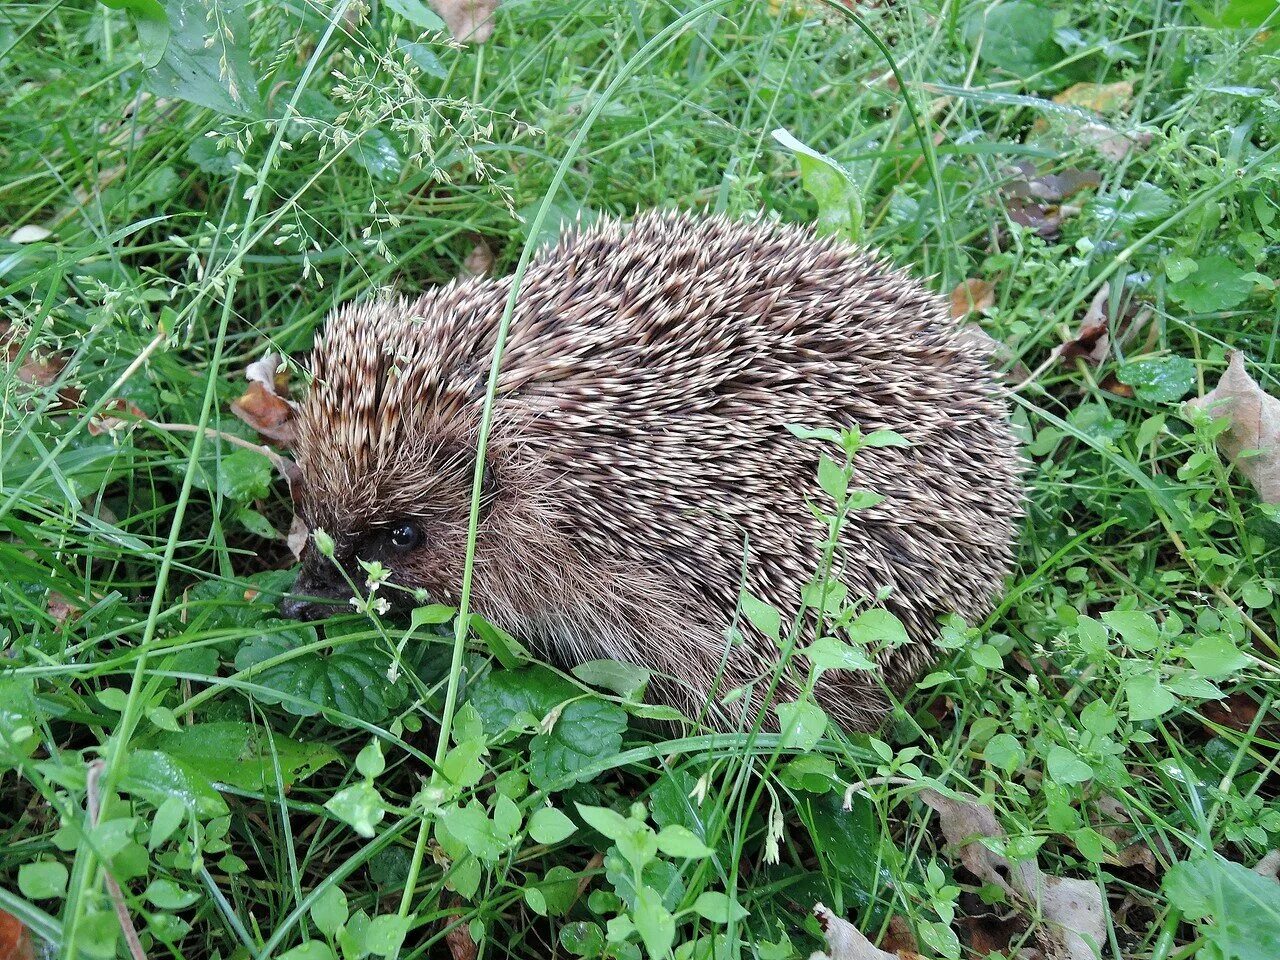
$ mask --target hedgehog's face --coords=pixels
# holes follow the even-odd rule
[[[322,472],[310,483],[304,466],[301,482],[300,513],[312,531],[302,555],[302,568],[291,596],[280,607],[288,617],[313,620],[338,612],[355,592],[367,597],[372,586],[371,571],[390,571],[376,594],[398,609],[426,602],[457,603],[466,549],[474,459],[459,456],[437,457],[425,463],[408,451],[400,468],[356,479],[340,490],[324,482]],[[481,502],[483,521],[496,496],[495,470],[486,467]]]

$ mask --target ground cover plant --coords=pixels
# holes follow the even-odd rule
[[[0,475],[0,953],[95,957],[736,957],[1007,957],[1262,960],[1280,956],[1276,590],[1280,591],[1276,256],[1280,243],[1280,75],[1274,2],[924,3],[670,2],[511,0],[464,43],[420,0],[261,3],[254,0],[53,0],[0,7],[0,333],[5,349]],[[382,615],[375,569],[353,613],[314,627],[277,618],[300,540],[284,478],[289,395],[305,387],[296,365],[329,308],[385,286],[411,290],[468,272],[506,273],[570,222],[653,207],[764,214],[843,233],[927,277],[975,336],[995,340],[1027,458],[1028,511],[1016,575],[987,623],[947,627],[944,657],[878,735],[842,736],[811,702],[789,706],[782,734],[714,734],[643,703],[644,671],[598,662],[566,675],[523,658],[518,639],[426,601],[408,624]],[[829,665],[857,666],[895,627],[872,601],[830,596]],[[865,502],[856,474],[861,435],[826,435],[822,510],[833,522]],[[746,596],[742,613],[789,642],[789,626]]]

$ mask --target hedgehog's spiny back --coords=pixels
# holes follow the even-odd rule
[[[843,541],[847,558],[842,577],[856,594],[894,587],[888,606],[907,624],[914,643],[882,661],[892,686],[901,687],[926,660],[938,615],[955,610],[971,620],[984,615],[1008,568],[1020,502],[1018,458],[987,357],[960,338],[941,301],[911,277],[843,244],[794,227],[659,214],[643,216],[627,228],[609,222],[571,237],[534,260],[524,280],[503,360],[492,452],[536,498],[537,523],[556,536],[539,541],[546,555],[490,565],[482,612],[562,658],[587,651],[678,671],[716,657],[737,598],[744,545],[749,547],[748,587],[789,613],[818,565],[822,530],[805,503],[825,499],[815,481],[817,449],[790,436],[786,424],[895,429],[914,446],[868,450],[859,456],[855,483],[885,495],[884,504],[851,515]],[[325,477],[326,496],[352,498],[376,513],[378,499],[409,498],[430,470],[432,448],[474,441],[495,333],[511,282],[472,279],[435,289],[416,301],[375,304],[340,313],[316,355],[317,383],[303,416],[303,473]],[[866,726],[884,707],[876,687],[863,675],[837,672],[824,677],[823,703],[845,722]],[[500,580],[520,578],[519,565],[563,568],[554,583],[590,585],[593,596],[542,596]],[[733,653],[733,677],[767,670],[773,647],[760,637]],[[486,521],[490,539],[502,537],[502,510]]]

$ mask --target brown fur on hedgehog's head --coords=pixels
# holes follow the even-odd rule
[[[299,416],[297,452],[301,476],[300,513],[312,529],[323,529],[334,540],[335,559],[325,558],[309,541],[295,593],[336,600],[351,596],[346,577],[360,585],[365,576],[357,561],[378,561],[392,571],[391,582],[407,588],[423,590],[437,602],[457,602],[466,548],[484,382],[473,377],[448,380],[448,359],[432,352],[445,344],[426,334],[421,313],[428,303],[392,299],[345,308],[331,318],[313,356],[313,384]],[[478,546],[484,563],[517,570],[534,568],[549,528],[537,510],[535,479],[507,437],[505,418],[490,437],[481,493],[484,522]],[[295,598],[286,607],[292,616],[326,615],[324,606]],[[388,600],[408,600],[402,591],[383,591]]]
[[[473,609],[563,666],[606,657],[650,668],[657,695],[695,715],[709,709],[720,726],[765,707],[778,647],[736,613],[741,585],[794,620],[804,586],[823,561],[824,524],[809,507],[831,505],[816,481],[819,450],[789,434],[788,425],[893,429],[912,446],[865,449],[855,464],[855,485],[883,495],[885,501],[850,515],[842,532],[836,576],[864,604],[889,587],[885,606],[904,623],[910,642],[876,651],[878,672],[831,670],[819,677],[814,693],[828,713],[847,727],[873,728],[888,710],[888,691],[901,692],[930,659],[940,616],[954,612],[973,623],[985,616],[1009,566],[1021,507],[1020,461],[988,356],[961,336],[944,303],[908,275],[838,241],[797,228],[675,215],[645,215],[627,227],[611,222],[575,234],[533,261],[520,291],[497,385],[472,588]],[[356,560],[381,561],[398,584],[452,603],[460,590],[479,425],[498,322],[510,290],[510,280],[467,279],[433,290],[416,300],[388,299],[337,311],[312,358],[313,386],[301,410],[297,447],[303,519],[333,536],[338,563],[358,586],[365,578]],[[345,580],[311,543],[296,593],[340,599],[350,595]],[[284,610],[297,617],[328,612],[293,599]],[[783,677],[775,700],[800,696],[794,677]],[[722,707],[716,695],[741,687],[747,692]]]

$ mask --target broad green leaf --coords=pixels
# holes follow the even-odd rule
[[[1140,673],[1125,680],[1124,687],[1130,719],[1136,723],[1160,717],[1177,706],[1177,699],[1160,682],[1156,675],[1151,673]]]
[[[386,7],[394,13],[402,17],[414,25],[427,31],[446,31],[447,27],[443,20],[420,0],[384,0]]]
[[[63,896],[66,890],[69,872],[66,866],[56,861],[43,860],[19,865],[17,875],[18,888],[23,895],[31,899],[46,899]]]
[[[571,819],[560,810],[550,807],[539,807],[530,817],[528,823],[528,833],[534,841],[544,844],[554,844],[566,839],[578,829]]]
[[[586,823],[605,837],[616,842],[631,829],[631,822],[629,818],[609,808],[575,803],[578,813]]]
[[[656,859],[647,863],[641,871],[642,883],[660,894],[663,905],[667,910],[675,910],[684,896],[685,888],[679,869],[668,860]],[[629,908],[634,909],[636,901],[636,893],[634,881],[635,868],[615,846],[606,851],[604,863],[606,878],[613,886],[617,895]]]
[[[1240,305],[1250,296],[1256,281],[1249,275],[1253,272],[1220,255],[1212,255],[1198,259],[1196,270],[1169,286],[1169,295],[1178,303],[1195,313],[1207,313],[1227,310]]]
[[[146,82],[152,93],[162,97],[176,97],[230,116],[253,117],[261,113],[257,79],[250,62],[250,32],[245,0],[219,0],[216,11],[204,0],[163,0],[171,32],[159,63],[146,71]]]
[[[725,893],[710,891],[700,894],[693,905],[693,909],[701,916],[715,923],[726,924],[731,920],[738,921],[743,919],[748,915],[748,911],[740,904],[732,900]]]
[[[779,703],[774,706],[778,716],[780,731],[785,735],[785,747],[803,752],[813,749],[817,744],[826,730],[828,719],[823,710],[811,701],[789,702]]]
[[[393,656],[377,639],[346,641],[327,651],[319,650],[298,655],[257,672],[245,679],[288,696],[274,696],[269,693],[255,693],[258,698],[269,703],[279,702],[288,712],[301,716],[313,716],[326,706],[337,712],[329,716],[334,722],[343,723],[343,715],[373,723],[382,722],[403,699],[405,679],[394,685],[388,678]],[[316,640],[315,628],[281,624],[264,624],[271,632],[251,637],[240,649],[235,658],[236,669],[244,671]]]
[[[335,956],[331,947],[323,941],[317,940],[311,940],[294,947],[281,954],[279,960],[335,960]]]
[[[637,891],[635,906],[633,912],[633,921],[651,960],[665,960],[674,941],[675,931],[674,919],[657,892],[648,886],[643,886]]]
[[[815,226],[819,233],[827,234],[836,233],[846,240],[855,241],[861,238],[864,217],[861,191],[845,169],[833,159],[806,145],[786,130],[780,128],[773,131],[772,136],[783,146],[791,151],[796,157],[804,189],[817,200],[818,214]]]
[[[869,608],[861,613],[848,628],[848,634],[853,643],[874,648],[880,647],[897,648],[909,643],[910,639],[904,626],[898,618],[887,610],[880,608]]]
[[[819,794],[829,792],[836,782],[837,773],[835,763],[831,758],[816,754],[805,754],[797,757],[779,770],[779,778],[782,783],[792,789]]]
[[[1047,756],[1047,766],[1049,775],[1055,783],[1067,785],[1085,782],[1093,777],[1094,770],[1071,750],[1061,745],[1053,745],[1049,750]]]
[[[1200,674],[1210,678],[1226,677],[1242,669],[1251,663],[1250,658],[1237,648],[1225,635],[1216,635],[1198,638],[1190,648],[1186,650],[1184,656]]]
[[[38,711],[35,703],[33,681],[28,677],[0,677],[0,764],[11,767],[31,756],[39,742],[39,734],[37,726]]]
[[[1012,0],[1001,4],[976,8],[966,24],[965,36],[970,46],[977,49],[980,60],[1007,77],[1027,79],[1052,67],[1065,57],[1055,40],[1055,25],[1052,11],[1027,0]],[[1040,86],[1046,83],[1041,77]]]
[[[1137,399],[1151,403],[1171,403],[1181,399],[1194,389],[1196,381],[1196,369],[1194,363],[1186,357],[1174,356],[1144,359],[1124,364],[1116,371],[1116,377],[1123,383],[1133,386]]]
[[[983,755],[985,760],[994,766],[1008,773],[1018,769],[1026,759],[1026,753],[1017,738],[1010,734],[1001,733],[992,737],[985,746]]]
[[[621,748],[622,734],[627,725],[627,713],[618,706],[595,697],[587,697],[572,701],[565,706],[549,732],[537,733],[530,743],[530,780],[536,786],[543,789],[556,789],[589,777],[585,770],[593,764],[616,754]]]
[[[631,664],[610,660],[591,660],[575,666],[572,670],[573,675],[586,684],[611,691],[626,701],[640,701],[651,678],[651,672],[645,668]]]
[[[158,733],[152,740],[158,748],[177,758],[209,779],[244,790],[274,792],[277,788],[276,770],[278,765],[283,788],[307,778],[323,767],[342,758],[333,747],[321,742],[303,743],[257,725],[239,721],[218,721],[180,727],[179,731]]]
[[[348,901],[345,893],[337,883],[331,883],[310,906],[310,915],[318,930],[327,937],[335,936],[337,930],[346,922],[349,914]]]
[[[1273,960],[1280,955],[1280,897],[1275,880],[1258,874],[1240,864],[1207,852],[1187,861],[1175,863],[1165,877],[1163,889],[1170,902],[1197,924],[1198,932],[1215,951],[1213,955],[1224,960]]]
[[[430,44],[405,40],[404,38],[398,38],[397,45],[423,73],[438,79],[448,79],[449,71],[443,65]]]
[[[227,805],[207,777],[174,757],[157,750],[132,750],[127,753],[124,773],[119,782],[119,789],[145,798],[157,806],[170,797],[180,798],[185,807],[202,819],[227,815]]]
[[[1158,646],[1160,637],[1159,627],[1151,615],[1140,611],[1113,611],[1102,613],[1102,621],[1119,633],[1124,642],[1132,649],[1139,652],[1150,652]]]
[[[381,795],[373,784],[366,781],[358,783],[343,789],[324,804],[325,808],[352,827],[360,835],[371,839],[375,834],[375,827],[386,815],[386,805]]]
[[[524,717],[534,723],[540,722],[552,709],[582,692],[571,683],[545,667],[533,666],[517,670],[492,670],[467,687],[467,702],[476,709],[483,721],[485,732],[492,737],[514,725],[518,718]]]
[[[834,637],[825,636],[817,639],[814,643],[800,651],[817,669],[874,670],[876,665],[860,650]]]
[[[689,829],[676,824],[661,829],[657,836],[658,849],[667,856],[678,859],[692,859],[710,856],[713,851]]]
[[[781,631],[781,615],[775,607],[746,590],[741,590],[739,597],[739,603],[742,614],[750,624],[766,637],[775,641],[779,639]]]
[[[473,800],[464,806],[455,804],[445,808],[436,829],[443,826],[463,848],[484,861],[496,861],[511,845],[511,837],[500,830],[479,801]]]
[[[574,921],[561,927],[559,938],[561,946],[571,955],[589,960],[600,956],[604,951],[605,941],[603,932],[598,924],[590,921]]]

